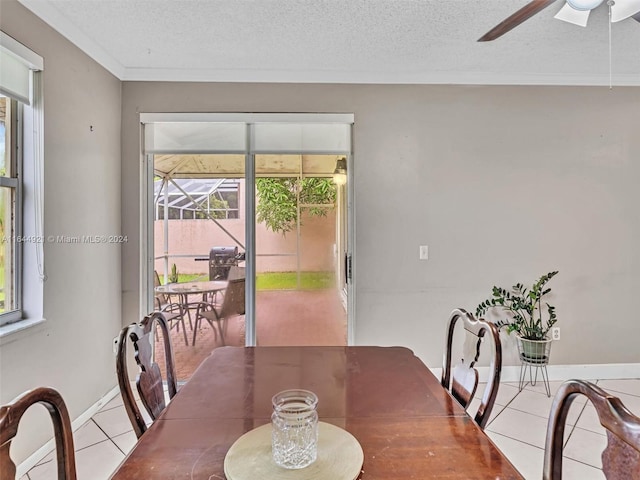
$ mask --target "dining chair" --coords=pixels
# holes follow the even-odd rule
[[[498,391],[500,381],[502,362],[502,349],[497,327],[492,323],[481,319],[477,319],[470,313],[462,309],[455,309],[450,315],[446,331],[446,337],[445,350],[441,383],[464,408],[468,408],[475,395],[479,380],[478,372],[475,366],[480,354],[480,348],[483,338],[488,337],[491,343],[491,355],[489,369],[489,377],[481,398],[480,404],[474,418],[477,424],[484,429],[493,408]],[[459,363],[452,367],[454,333],[459,320],[463,326],[464,342],[462,356]]]
[[[155,310],[163,312],[170,329],[175,327],[178,332],[180,329],[180,324],[182,325],[182,329],[185,345],[188,345],[188,340],[184,320],[185,312],[185,308],[183,304],[179,302],[173,302],[170,295],[161,293],[154,293]],[[154,288],[162,285],[161,284],[159,274],[154,269]]]
[[[198,305],[193,333],[193,338],[192,345],[195,345],[197,331],[202,319],[206,320],[212,328],[216,339],[219,331],[222,344],[226,344],[224,336],[227,326],[228,319],[234,316],[245,315],[245,278],[237,278],[229,280],[220,305],[210,303],[202,302]],[[218,328],[214,325],[214,321]]]
[[[147,426],[136,401],[131,387],[127,365],[127,344],[129,340],[133,346],[135,360],[139,370],[136,379],[136,384],[140,399],[151,419],[155,420],[166,407],[162,375],[159,367],[153,358],[154,332],[158,326],[162,335],[169,399],[173,398],[177,392],[177,384],[174,360],[169,331],[163,312],[153,312],[138,323],[134,323],[122,329],[119,336],[116,363],[118,381],[125,409],[138,439],[146,431]]]
[[[562,480],[562,472],[564,430],[568,412],[573,401],[580,395],[585,395],[595,408],[600,422],[606,431],[608,442],[607,446],[602,453],[602,470],[607,480],[633,480],[640,479],[640,417],[634,415],[625,407],[619,398],[608,393],[599,387],[587,381],[579,380],[568,380],[561,385],[553,400],[548,422],[544,455],[543,480]]]
[[[67,408],[62,397],[56,390],[46,387],[41,387],[25,392],[8,404],[0,407],[0,480],[14,480],[16,475],[16,467],[10,456],[10,449],[13,438],[17,435],[19,423],[23,415],[28,408],[37,403],[42,404],[48,410],[52,420],[56,447],[57,475],[58,480],[76,480],[76,472],[72,428]]]

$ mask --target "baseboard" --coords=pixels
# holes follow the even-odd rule
[[[586,380],[609,379],[617,379],[640,378],[640,362],[633,364],[603,364],[581,365],[552,365],[546,366],[550,381],[563,381],[569,379],[582,379]],[[503,369],[501,377],[503,382],[516,382],[519,380],[520,366],[508,366]],[[488,378],[488,368],[484,367],[485,372],[480,373],[481,377]]]
[[[55,449],[55,442],[52,438],[24,461],[17,466],[16,471],[16,478],[20,478],[35,466],[48,454]],[[106,394],[94,404],[90,407],[72,422],[72,427],[73,433],[89,420],[105,405],[119,393],[119,387],[115,386]]]
[[[569,379],[583,379],[587,380],[640,378],[640,363],[630,363],[626,364],[603,364],[581,365],[548,365],[547,370],[550,381],[563,381]],[[501,374],[501,382],[518,382],[521,366],[503,366]],[[489,376],[489,367],[478,367],[480,382],[486,382]],[[432,368],[431,371],[435,374],[437,378],[441,377],[442,368]]]

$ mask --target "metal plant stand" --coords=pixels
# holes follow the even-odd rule
[[[547,396],[550,397],[551,393],[547,368],[549,360],[552,339],[538,340],[529,340],[518,336],[517,342],[521,366],[519,378],[519,391],[522,391],[528,382],[534,387],[537,383],[539,371],[540,373]],[[526,381],[526,375],[528,369],[529,375],[529,382]],[[532,370],[535,369],[535,374]]]

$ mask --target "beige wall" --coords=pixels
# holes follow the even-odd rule
[[[138,112],[354,112],[354,127],[356,230],[356,340],[357,344],[407,345],[431,366],[440,366],[445,322],[453,307],[475,308],[495,284],[507,286],[519,281],[529,283],[553,268],[561,271],[552,283],[563,339],[553,347],[553,364],[575,364],[639,362],[640,323],[635,316],[635,292],[639,290],[640,191],[637,187],[640,170],[640,88],[564,87],[521,87],[235,84],[125,82],[123,86],[123,218],[123,231],[135,240],[123,249],[123,315],[133,317],[138,313],[139,251],[139,209],[139,163]],[[430,260],[418,261],[419,244],[429,244]]]
[[[44,116],[45,235],[111,235],[120,233],[121,202],[120,197],[120,134],[121,82],[13,0],[0,0],[0,28],[44,57]],[[45,385],[58,389],[67,402],[72,418],[76,418],[116,385],[115,366],[111,342],[121,326],[121,277],[120,244],[64,244],[46,243],[44,248],[47,279],[44,285],[44,325],[2,340],[0,351],[0,403],[4,403],[26,390]],[[51,437],[51,423],[42,407],[35,407],[26,417],[16,444],[12,450],[15,460],[19,462]]]

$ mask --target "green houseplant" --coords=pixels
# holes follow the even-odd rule
[[[550,341],[548,334],[557,321],[556,308],[545,301],[543,305],[543,298],[552,291],[546,285],[559,271],[553,271],[541,276],[529,289],[519,282],[509,290],[494,286],[492,290],[492,297],[480,303],[476,309],[476,316],[481,317],[494,308],[499,308],[507,313],[507,317],[500,320],[495,324],[500,328],[506,328],[507,332],[515,332],[519,340],[520,355],[528,359],[538,359],[548,361]]]
[[[492,297],[480,303],[476,309],[476,314],[479,318],[492,308],[501,308],[507,312],[508,317],[495,323],[499,327],[505,327],[509,333],[516,332],[523,338],[531,340],[544,340],[550,330],[557,321],[557,316],[555,312],[555,307],[545,302],[546,310],[546,321],[544,317],[544,310],[541,299],[550,292],[552,288],[545,288],[546,284],[559,272],[553,271],[542,276],[528,289],[521,283],[514,285],[511,290],[494,286],[492,290]]]

